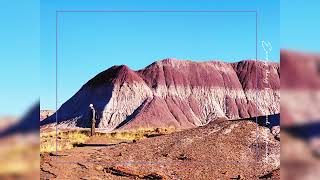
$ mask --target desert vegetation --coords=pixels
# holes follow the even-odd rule
[[[39,144],[34,144],[28,143],[23,144],[18,142],[11,142],[10,146],[1,144],[2,145],[0,149],[0,179],[4,178],[6,174],[7,175],[14,175],[18,177],[18,176],[30,173],[34,171],[38,172],[40,158],[39,160]]]
[[[100,136],[104,136],[112,140],[121,141],[121,140],[128,141],[136,141],[151,137],[163,135],[172,133],[176,131],[177,130],[173,127],[168,127],[170,128],[139,128],[131,130],[125,131],[117,131],[109,133],[104,134],[100,134]]]
[[[77,145],[85,142],[89,137],[85,131],[78,131],[74,130],[76,131],[62,131],[58,132],[58,137],[55,131],[43,133],[40,134],[40,152],[52,152],[57,150],[59,151],[63,150],[70,149]]]
[[[56,139],[56,131],[46,132],[41,133],[40,136],[41,141],[40,148],[40,153],[49,152],[53,152],[57,150],[60,151],[75,148],[73,147],[84,145],[90,138],[90,130],[86,129],[79,130],[68,130],[70,131],[62,130],[58,131],[58,135]],[[139,128],[131,130],[119,131],[109,132],[111,133],[97,132],[95,137],[98,138],[106,144],[115,144],[123,142],[133,142],[141,140],[147,138],[158,136],[172,133],[178,131],[173,127],[166,128]]]

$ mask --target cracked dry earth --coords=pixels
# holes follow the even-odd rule
[[[269,129],[262,127],[258,127],[259,137],[256,141],[256,124],[250,121],[220,121],[209,123],[208,125],[171,134],[149,138],[136,142],[130,142],[113,145],[103,141],[97,137],[92,138],[82,147],[77,147],[73,149],[62,151],[56,155],[46,153],[41,155],[41,179],[88,179],[92,180],[105,179],[212,179],[280,179],[280,142],[274,139]],[[266,161],[266,148],[265,143],[268,139],[268,158]],[[258,144],[259,155],[256,154],[256,145]]]

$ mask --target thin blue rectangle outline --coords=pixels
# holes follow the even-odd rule
[[[56,42],[55,48],[56,48],[55,52],[56,58],[56,73],[55,71],[56,79],[56,89],[55,87],[56,93],[56,125],[56,156],[58,153],[58,100],[58,40],[59,36],[58,35],[59,13],[103,13],[120,12],[141,13],[145,13],[166,12],[180,12],[178,13],[187,12],[192,12],[203,13],[210,12],[217,13],[217,12],[221,13],[225,12],[248,13],[255,13],[256,27],[256,50],[255,54],[256,58],[256,61],[258,61],[258,11],[254,10],[57,10],[55,16],[56,14],[56,37],[55,44]],[[256,160],[258,160],[259,156],[259,147],[258,143],[259,135],[258,126],[259,128],[258,121],[258,117],[256,117]],[[258,100],[258,68],[256,68],[256,104]]]

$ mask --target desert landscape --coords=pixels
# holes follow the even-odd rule
[[[179,60],[170,58],[155,62],[140,70],[135,71],[124,65],[112,67],[98,74],[81,87],[79,91],[62,105],[57,112],[49,111],[42,111],[40,117],[47,117],[40,121],[41,179],[280,179],[280,67],[278,63],[268,62],[267,67],[262,61],[246,60],[234,63],[228,63],[216,60],[201,62],[186,60]],[[90,136],[90,112],[88,108],[89,104],[93,104],[99,117],[96,123],[96,136]],[[267,85],[260,80],[266,77],[266,67],[269,72],[268,76],[269,80]],[[271,123],[266,125],[266,114]]]
[[[281,153],[281,179],[287,179],[294,180],[305,179],[312,180],[317,179],[320,175],[319,166],[320,168],[320,122],[319,99],[320,95],[319,90],[320,86],[319,73],[320,57],[319,53],[312,53],[300,51],[285,50],[281,50],[281,66],[283,71],[281,79],[281,114],[282,112],[281,121],[282,134]]]
[[[0,133],[0,179],[8,180],[19,179],[27,179],[25,180],[40,179],[39,166],[40,162],[39,153],[39,148],[40,144],[39,139],[39,113],[40,107],[39,102],[30,107],[22,117],[12,117],[9,119],[0,119],[1,124]]]

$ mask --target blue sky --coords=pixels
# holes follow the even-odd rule
[[[281,0],[281,14],[280,19],[281,25],[280,30],[281,44],[281,48],[294,49],[301,51],[319,52],[320,48],[319,43],[319,34],[320,30],[319,21],[320,16],[319,14],[320,0],[310,0],[306,1],[300,0]]]
[[[0,99],[0,116],[6,116],[10,115],[19,116],[23,114],[32,105],[38,100],[40,91],[38,82],[39,78],[40,50],[40,5],[38,1],[12,0],[0,0],[0,16],[1,30],[0,37],[1,41],[0,46],[0,60],[1,58],[0,75],[1,88]]]
[[[42,108],[55,109],[55,81],[54,76],[55,62],[55,10],[62,10],[96,9],[113,10],[121,9],[130,10],[222,10],[226,9],[243,10],[259,10],[259,40],[270,40],[275,47],[271,58],[276,60],[279,53],[275,51],[279,46],[279,33],[281,37],[281,47],[309,51],[319,51],[319,38],[318,33],[320,29],[316,21],[319,17],[318,8],[320,4],[318,0],[311,0],[307,2],[302,0],[280,0],[281,14],[280,13],[281,27],[279,32],[279,0],[254,1],[250,0],[244,1],[213,1],[194,1],[190,0],[176,1],[148,1],[99,1],[91,0],[89,5],[88,0],[68,0],[64,1],[58,0],[41,0],[41,57],[40,53],[40,0],[1,0],[0,5],[0,14],[1,30],[0,37],[1,41],[0,46],[1,51],[0,56],[1,62],[0,71],[1,87],[0,100],[0,116],[7,115],[20,115],[41,96]],[[73,72],[65,75],[66,79],[60,90],[64,92],[62,97],[59,101],[59,105],[80,88],[81,85],[95,74],[114,64],[128,64],[135,69],[144,66],[163,55],[151,54],[152,58],[146,55],[137,59],[112,59],[105,56],[103,60],[93,59],[84,68],[80,66],[83,62],[72,59],[64,59],[64,63],[72,62]],[[232,55],[223,52],[215,54],[201,54],[200,59],[217,57],[222,58]],[[73,29],[67,23],[78,15],[64,18],[64,27],[61,31],[65,31],[65,35],[71,33],[66,30]],[[247,48],[239,47],[240,55],[251,54],[251,46]],[[189,58],[200,56],[197,52],[190,51]],[[82,52],[78,52],[78,57],[89,57]],[[98,48],[95,53],[91,53],[91,57],[98,57]],[[65,44],[60,47],[70,49],[70,43]],[[71,57],[75,51],[70,51],[65,57]],[[80,34],[82,25],[78,23],[79,31],[75,34]],[[81,47],[83,43],[79,41],[77,47]],[[259,47],[259,55],[264,54]],[[168,57],[172,54],[164,54],[163,57]],[[209,19],[210,25],[215,22]],[[213,42],[211,47],[217,47]],[[39,70],[41,65],[41,77]],[[63,40],[66,42],[70,37]]]
[[[59,12],[58,18],[58,107],[69,98],[87,81],[98,73],[114,65],[125,64],[136,70],[142,68],[155,61],[169,57],[181,59],[202,60],[209,60],[218,59],[228,61],[238,61],[244,59],[255,59],[256,55],[255,51],[256,25],[255,13],[223,12],[216,13],[208,12],[197,13],[193,12],[172,12],[168,13],[158,12],[131,13],[120,12],[105,13],[91,12]],[[41,109],[55,109],[55,25],[56,11],[67,10],[251,10],[258,11],[259,18],[258,23],[259,42],[265,40],[272,42],[273,50],[269,58],[279,61],[279,4],[277,0],[254,2],[250,0],[244,1],[172,1],[133,1],[58,1],[42,0],[41,5],[41,81],[46,83],[41,85]],[[264,56],[262,47],[259,47],[258,58],[263,60]]]

